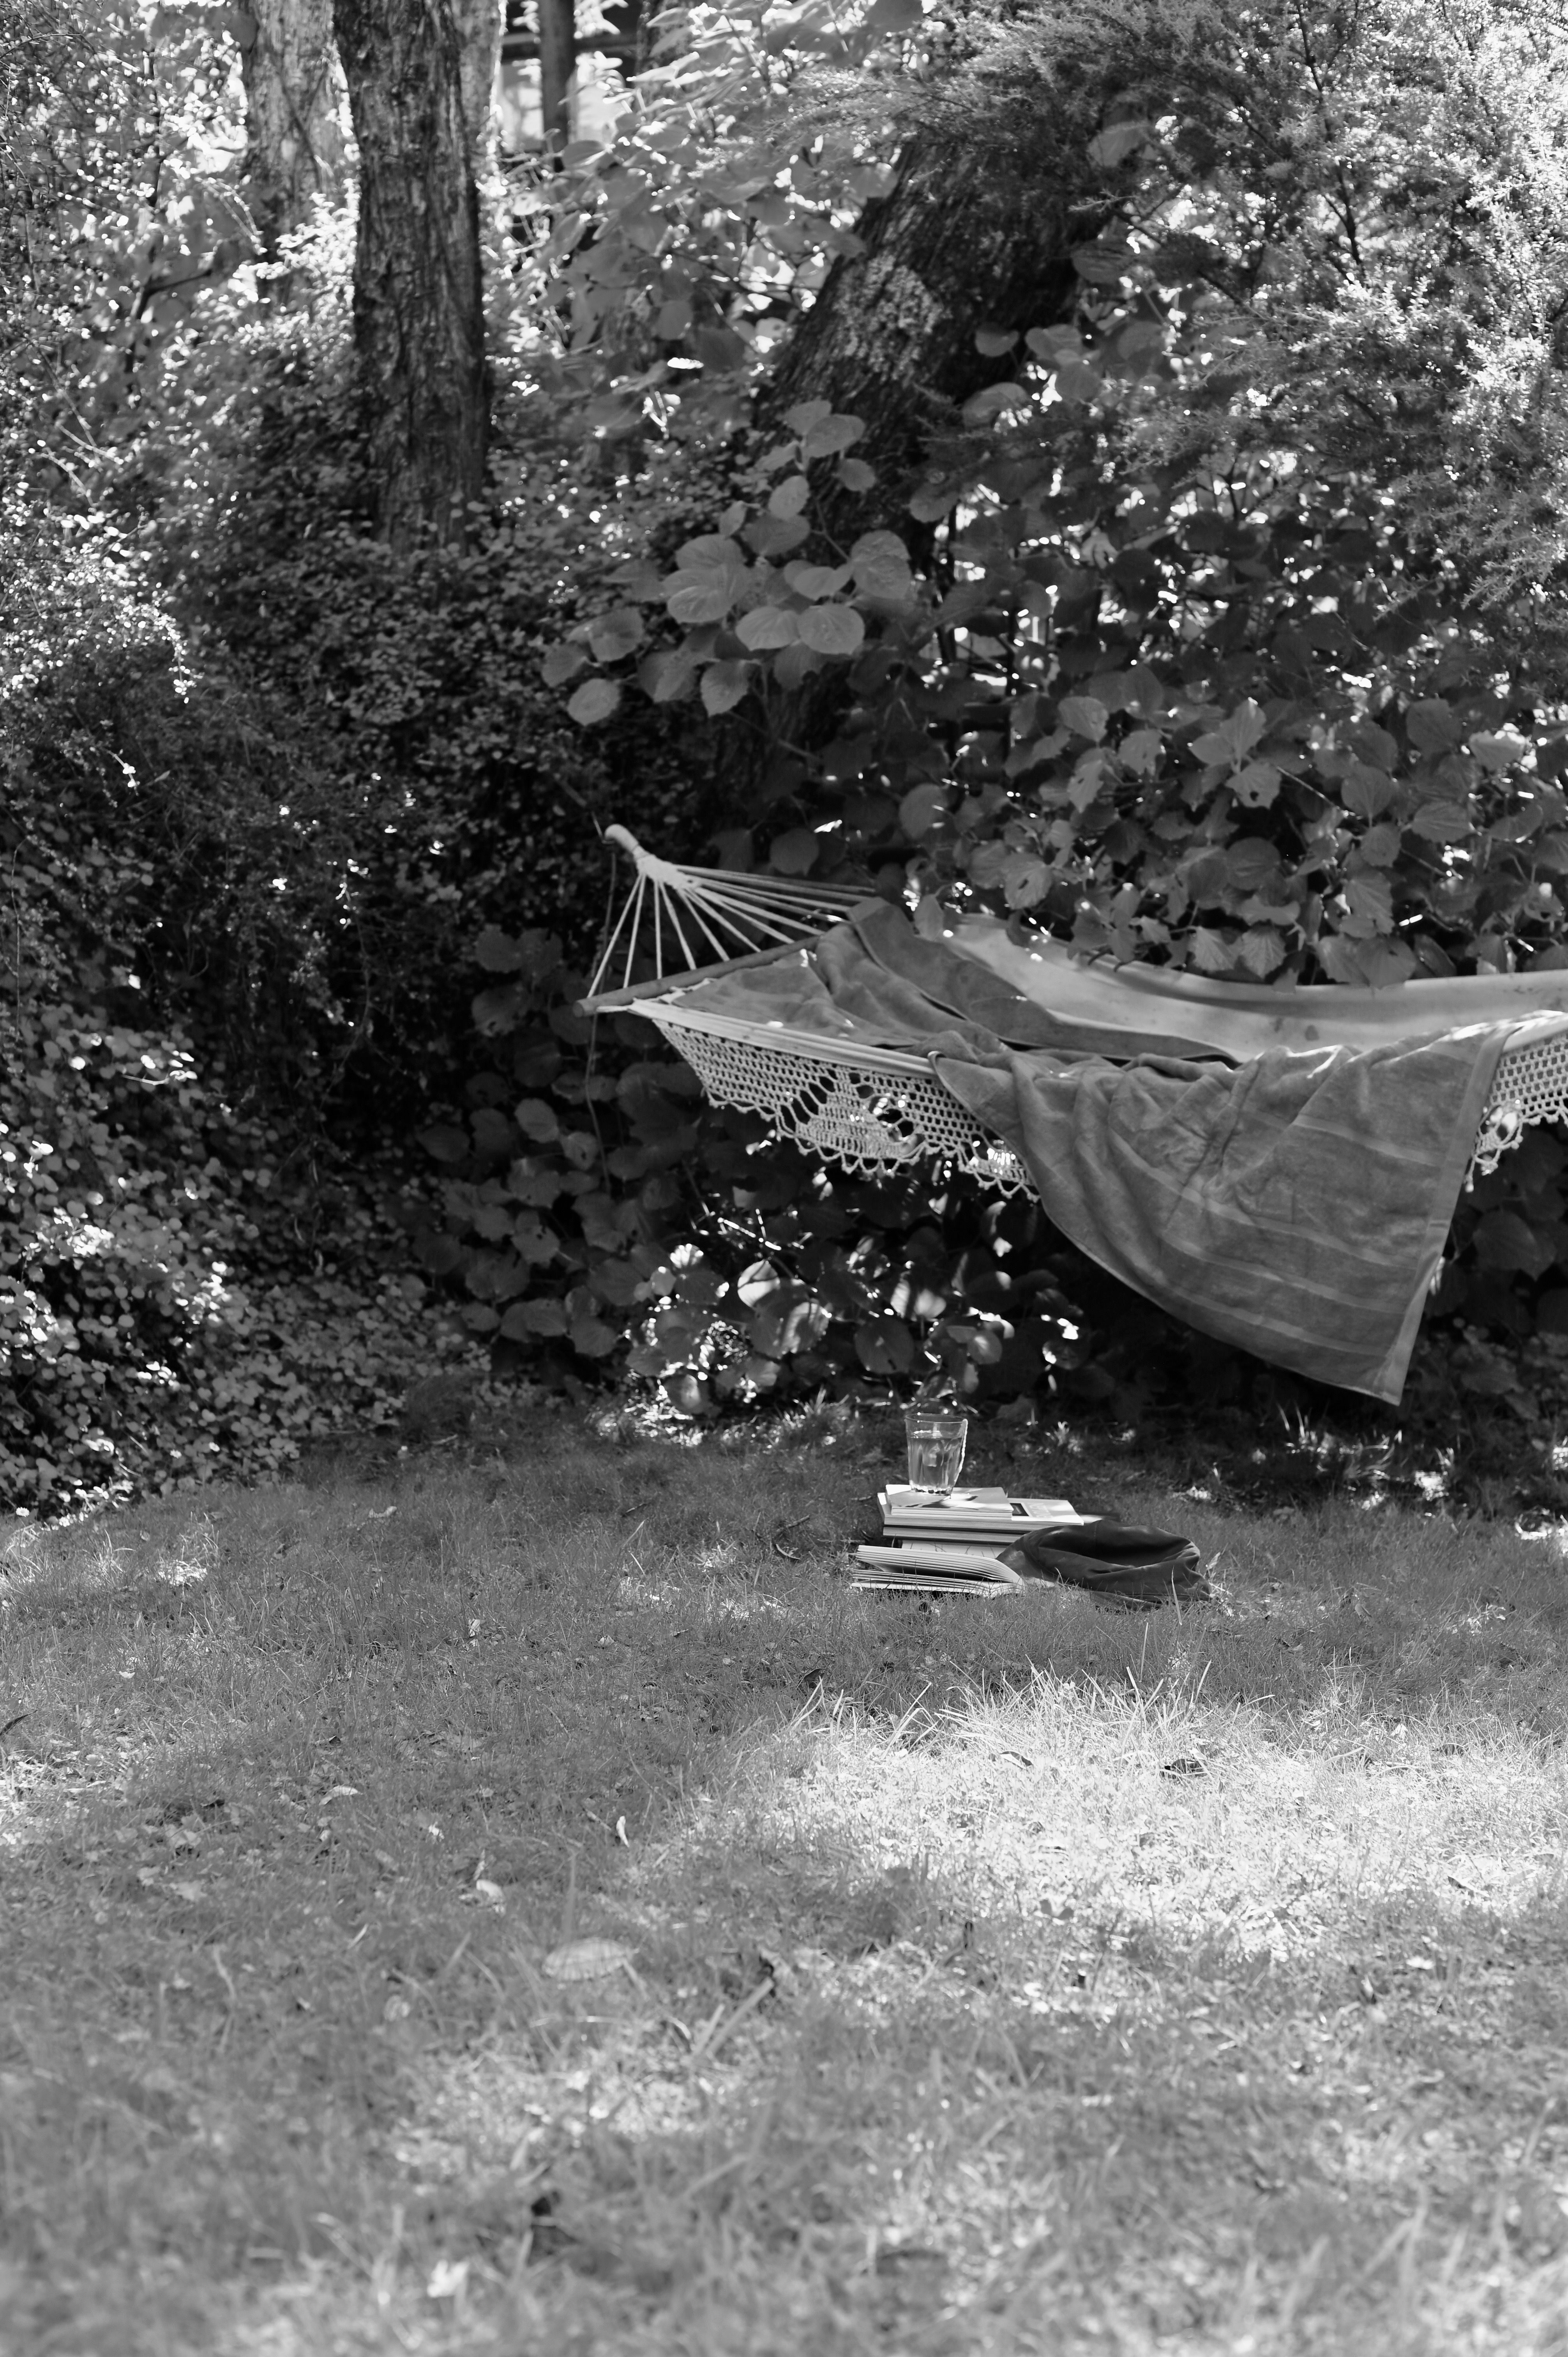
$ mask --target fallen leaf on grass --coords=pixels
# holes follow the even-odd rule
[[[948,2265],[947,2255],[938,2249],[918,2244],[899,2244],[876,2251],[874,2264],[875,2274],[887,2275],[904,2266],[936,2267],[945,2269]]]
[[[565,1943],[547,1953],[542,1967],[549,1978],[570,1981],[605,1978],[631,1964],[631,1951],[621,1943],[603,1938],[589,1938]]]
[[[167,1888],[177,1897],[189,1903],[199,1902],[206,1895],[206,1887],[201,1881],[188,1879],[171,1881]]]

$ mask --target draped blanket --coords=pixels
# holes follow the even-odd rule
[[[805,951],[682,991],[681,1005],[757,1027],[920,1053],[944,1086],[1025,1162],[1052,1222],[1102,1267],[1192,1327],[1308,1376],[1396,1403],[1501,1051],[1520,1039],[1520,1021],[1563,996],[1568,976],[1500,977],[1502,985],[1420,984],[1387,993],[1239,990],[1228,1006],[1223,985],[1163,991],[1069,969],[1062,988],[1039,989],[1027,961],[994,927],[973,940],[922,940],[897,908],[872,902]]]

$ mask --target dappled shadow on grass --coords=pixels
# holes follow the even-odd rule
[[[1431,2252],[1462,2233],[1452,2315],[1498,2269],[1499,2351],[1545,2349],[1532,2318],[1555,2285],[1557,2000],[1563,1678],[1559,1558],[1507,1530],[1355,1512],[1258,1520],[1130,1486],[1116,1501],[1193,1534],[1215,1565],[1216,1607],[1140,1617],[1057,1592],[936,1606],[846,1590],[838,1544],[876,1469],[824,1458],[563,1443],[490,1470],[416,1467],[385,1489],[213,1497],[27,1540],[8,1558],[0,1721],[25,1708],[7,1770],[0,2116],[27,2124],[5,2222],[12,2298],[55,2352],[174,2348],[379,2346],[392,2323],[431,2349],[511,2346],[803,2350],[1023,2348],[1044,2314],[1059,2345],[1163,2333],[1181,2347],[1388,2347],[1421,2326]],[[543,1968],[567,1932],[623,1940],[634,1971],[575,1987]]]

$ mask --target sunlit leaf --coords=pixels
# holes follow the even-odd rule
[[[962,413],[965,423],[972,426],[985,424],[1009,413],[1028,406],[1030,396],[1026,388],[1015,382],[1008,382],[983,388],[966,403]]]
[[[588,626],[588,641],[596,661],[607,663],[621,659],[634,650],[646,636],[646,625],[642,616],[635,607],[624,606],[594,619]]]
[[[621,690],[618,683],[601,678],[586,681],[569,699],[566,708],[571,717],[580,725],[590,726],[602,722],[616,712],[621,701]]]
[[[799,618],[799,636],[801,643],[820,654],[844,658],[856,652],[865,640],[865,624],[859,613],[849,606],[834,603],[811,606]]]
[[[1470,736],[1470,751],[1487,771],[1496,773],[1524,759],[1530,749],[1528,741],[1511,731],[1496,734],[1475,733]]]
[[[740,618],[736,626],[737,634],[745,645],[756,651],[776,650],[794,643],[799,635],[799,616],[793,609],[772,606],[764,606],[754,608]]]
[[[806,461],[841,453],[864,437],[865,430],[863,421],[857,417],[841,414],[829,416],[808,428],[801,436],[801,455]]]
[[[1268,807],[1277,797],[1282,780],[1282,773],[1274,765],[1266,761],[1259,760],[1247,763],[1234,775],[1231,783],[1238,801],[1250,809]]]
[[[1267,717],[1253,699],[1248,698],[1216,727],[1194,737],[1191,748],[1197,759],[1206,763],[1228,763],[1239,767],[1267,729]]]
[[[836,596],[847,584],[852,576],[850,565],[824,566],[796,561],[785,565],[784,577],[789,588],[801,597],[813,601],[827,597]]]
[[[1075,734],[1097,742],[1103,738],[1110,716],[1106,705],[1097,698],[1090,695],[1069,695],[1061,699],[1058,708],[1061,724]]]
[[[910,842],[918,841],[942,821],[948,812],[948,789],[937,781],[929,781],[913,788],[901,798],[898,807],[898,822],[901,832]]]
[[[765,513],[755,518],[745,528],[745,539],[759,556],[770,558],[780,556],[803,544],[810,538],[810,528],[802,516],[787,517]]]
[[[672,619],[690,629],[725,620],[740,593],[738,578],[723,573],[681,571],[671,576],[666,587],[665,603]]]
[[[583,670],[589,659],[586,650],[579,645],[563,644],[547,649],[541,666],[542,673],[546,685],[553,687],[563,684]]]
[[[1431,801],[1421,804],[1410,823],[1412,831],[1425,840],[1441,845],[1456,844],[1465,841],[1472,832],[1472,820],[1466,804],[1449,802]]]
[[[718,716],[731,710],[744,699],[750,687],[752,666],[746,662],[738,659],[723,661],[708,665],[702,673],[700,690],[702,702],[708,714]]]
[[[650,653],[638,667],[638,682],[654,703],[662,704],[677,700],[688,692],[696,676],[697,666],[694,659],[682,648]]]

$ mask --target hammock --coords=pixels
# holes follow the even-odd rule
[[[864,1177],[897,1173],[918,1162],[968,1174],[1005,1193],[1029,1192],[1033,1182],[1020,1159],[937,1078],[929,1056],[860,1040],[847,1041],[774,1020],[759,1024],[693,1005],[696,987],[801,950],[867,899],[862,890],[670,863],[647,851],[623,826],[608,826],[604,838],[630,856],[635,882],[580,1005],[585,1014],[616,1009],[648,1019],[694,1070],[712,1103],[763,1114],[777,1134]],[[1464,1186],[1494,1170],[1531,1125],[1568,1120],[1568,1012],[1555,1027],[1541,1020],[1568,1002],[1568,974],[1554,973],[1412,982],[1378,992],[1329,985],[1283,988],[1211,982],[1152,967],[1090,968],[1054,942],[1021,949],[995,919],[950,915],[947,940],[1018,989],[1086,1022],[1142,1036],[1162,1028],[1235,1058],[1319,1039],[1363,1048],[1486,1021],[1529,1023],[1530,1033],[1504,1048],[1477,1130]],[[652,958],[653,975],[633,983],[639,948]],[[699,968],[692,958],[693,938],[717,960]],[[665,967],[666,944],[688,960],[683,972]]]
[[[583,1009],[622,1009],[650,1021],[694,1069],[711,1100],[763,1114],[774,1131],[861,1175],[960,1169],[1004,1194],[1034,1190],[1056,1227],[1114,1275],[1189,1325],[1311,1377],[1396,1403],[1459,1194],[1538,1124],[1568,1117],[1568,977],[1557,972],[1408,983],[1380,992],[1332,985],[1255,986],[1078,961],[1058,943],[1017,944],[995,919],[955,915],[922,933],[898,907],[833,888],[692,869],[652,859],[618,828],[638,879]],[[689,956],[694,933],[714,962],[674,974],[661,970],[667,938]],[[630,979],[650,948],[655,974]]]

